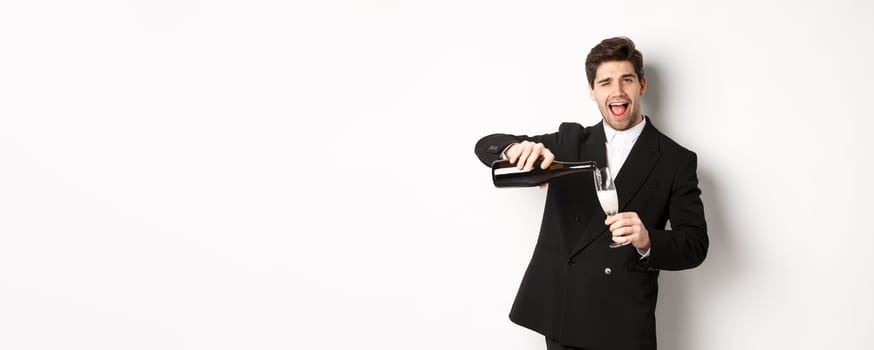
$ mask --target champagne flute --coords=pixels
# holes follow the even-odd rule
[[[594,177],[595,187],[598,199],[603,210],[607,216],[617,215],[618,211],[618,198],[615,186],[611,172],[608,167],[594,169]],[[626,245],[631,242],[619,243],[613,242],[608,246],[611,248],[616,248]]]

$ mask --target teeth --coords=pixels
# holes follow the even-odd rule
[[[624,105],[628,103],[620,102],[613,102],[615,103],[610,103],[611,106],[615,106]]]

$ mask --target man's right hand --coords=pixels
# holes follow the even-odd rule
[[[512,144],[505,152],[505,155],[511,164],[516,164],[517,169],[529,171],[533,169],[535,161],[539,158],[544,157],[540,167],[544,169],[548,168],[555,158],[553,153],[541,143],[537,143],[528,141],[522,141],[524,142]]]

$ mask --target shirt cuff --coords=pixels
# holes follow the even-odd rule
[[[510,145],[506,146],[504,150],[500,153],[502,161],[508,159],[505,154],[506,151],[511,147],[517,143],[511,143]]]
[[[645,250],[644,250],[636,248],[637,251],[640,256],[640,258],[641,260],[647,258],[650,254],[651,247]]]

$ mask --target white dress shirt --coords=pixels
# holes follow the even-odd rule
[[[621,131],[615,130],[606,123],[603,124],[607,142],[606,143],[608,165],[614,178],[618,177],[618,175],[631,150],[641,133],[646,123],[645,119],[638,124],[626,130]]]
[[[612,128],[606,123],[603,124],[606,138],[607,162],[614,180],[618,175],[632,148],[639,137],[646,123],[645,117],[640,123],[626,130],[619,131]],[[637,249],[638,253],[641,255],[641,259],[648,257],[650,252],[649,249],[645,250]]]

